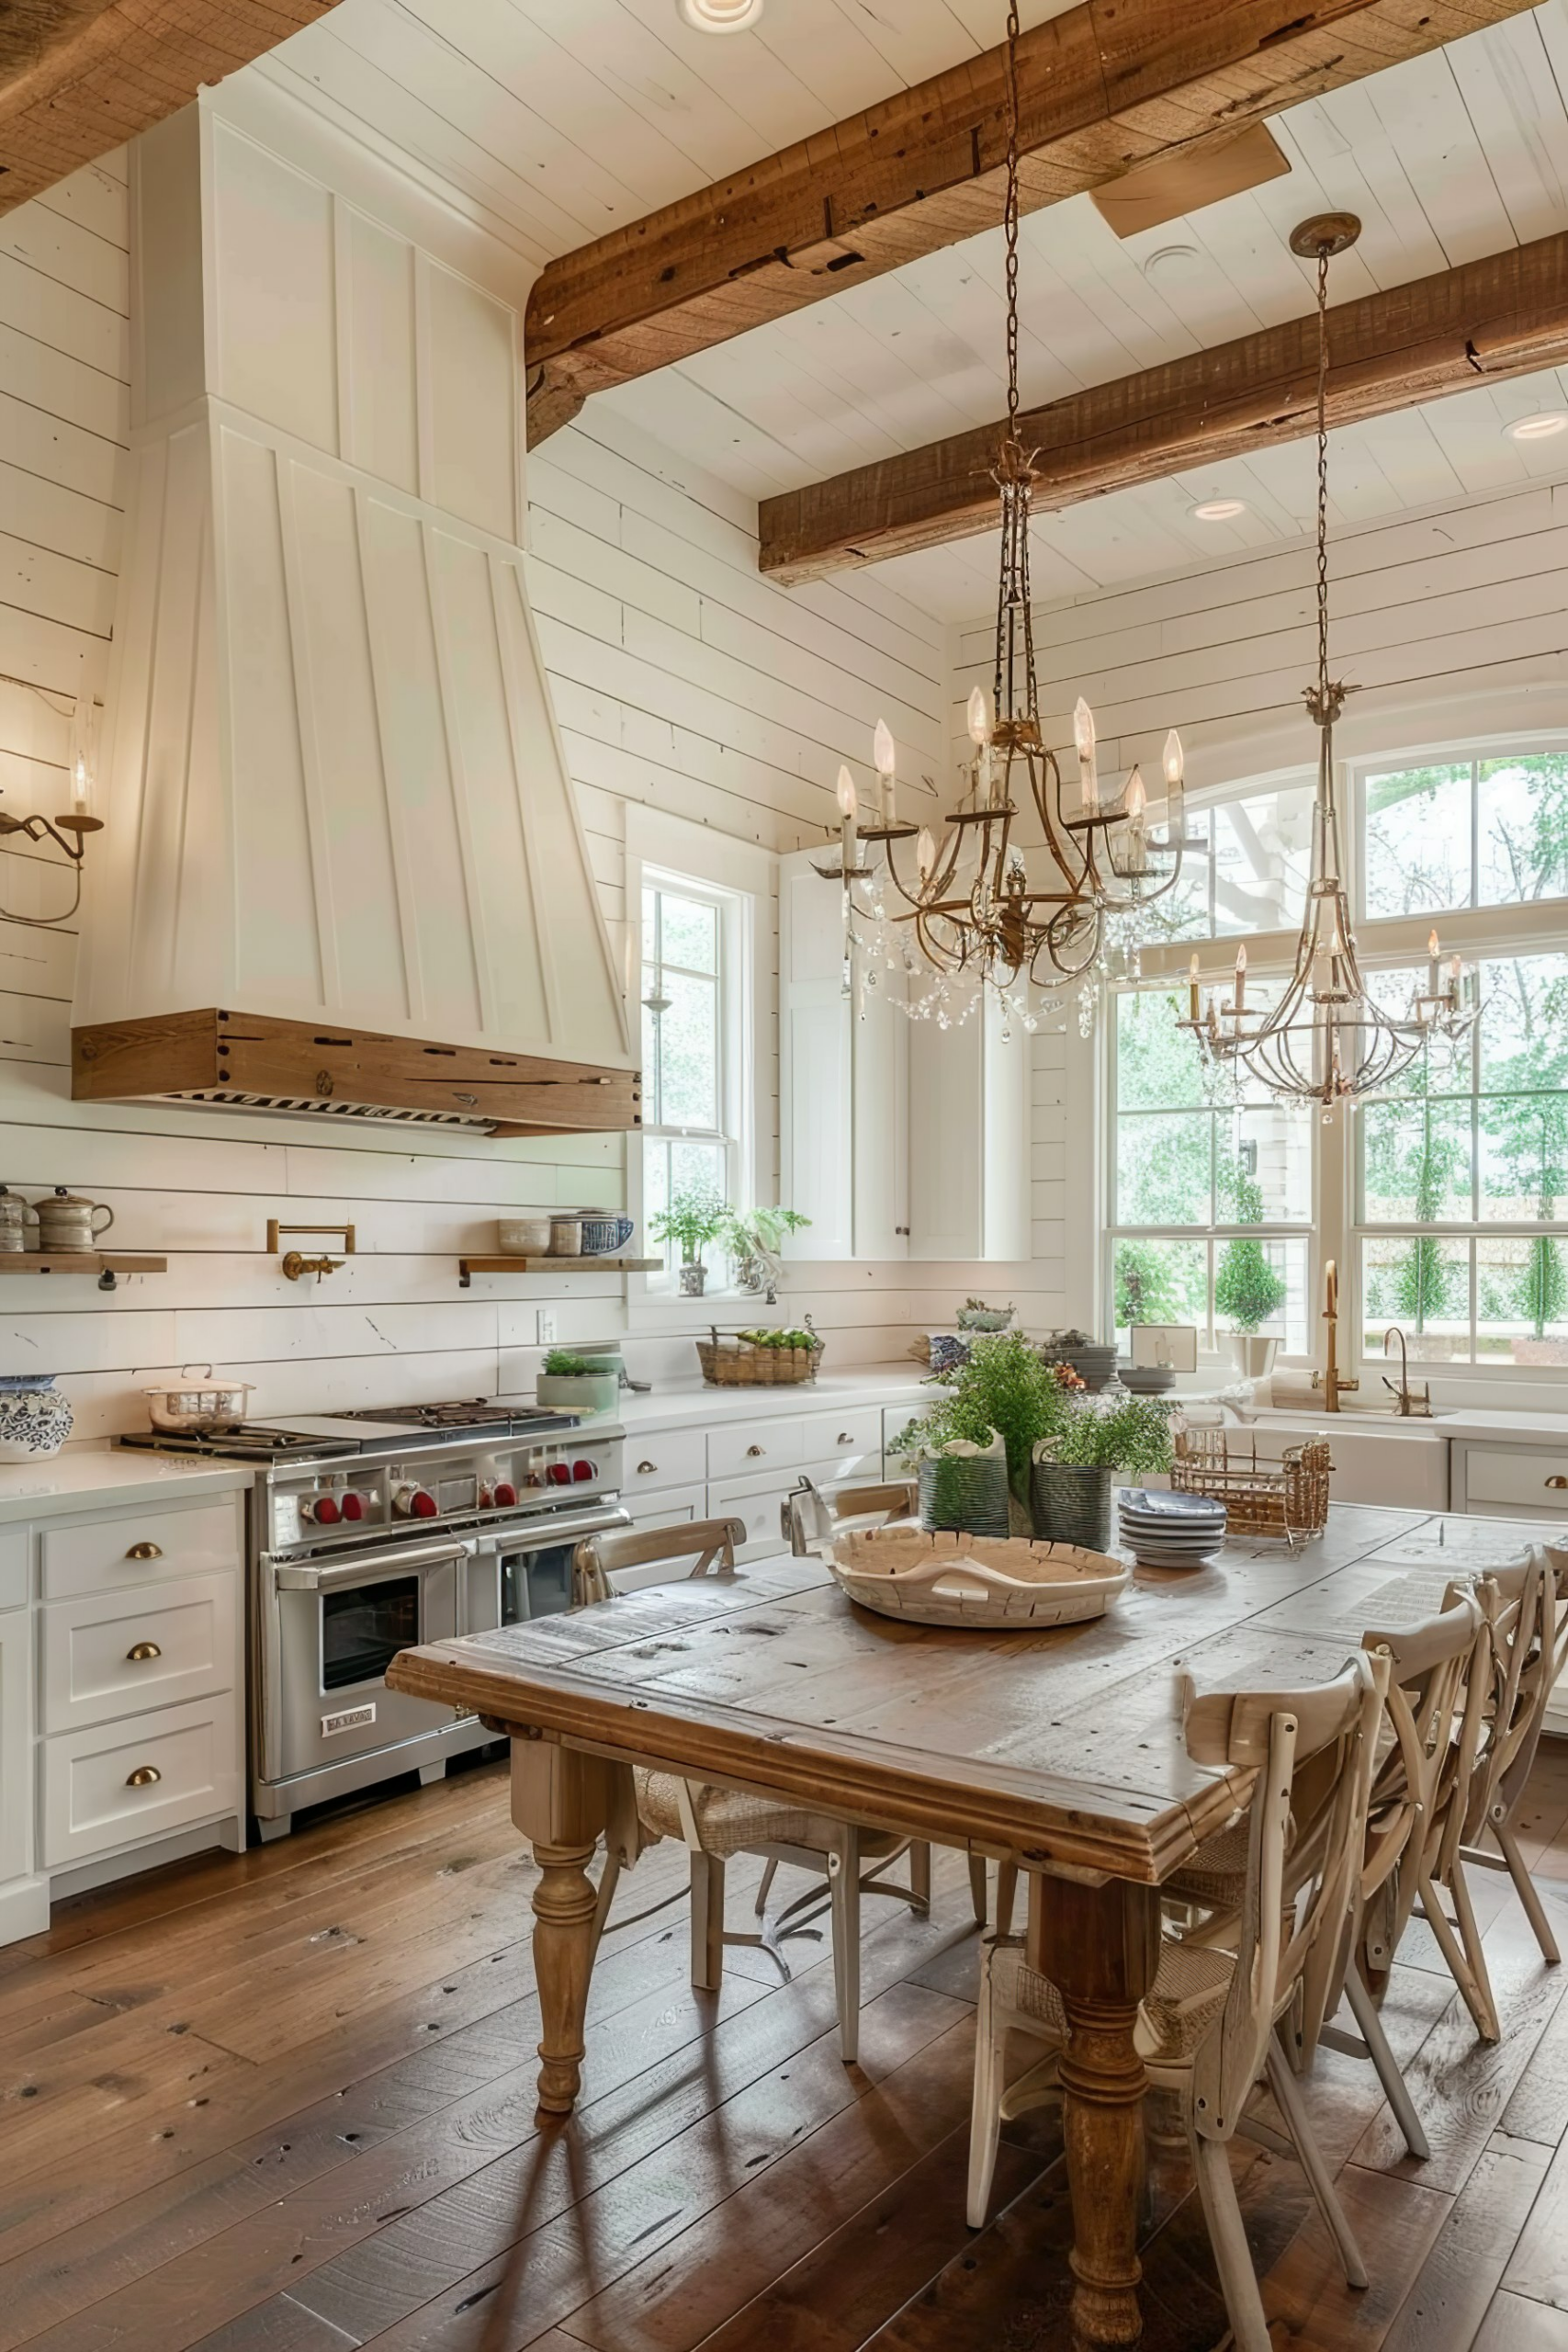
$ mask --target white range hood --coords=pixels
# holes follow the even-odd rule
[[[483,284],[439,252],[442,220],[429,198],[431,242],[409,232],[409,200],[396,227],[312,170],[202,105],[148,133],[132,149],[135,361],[131,490],[101,787],[75,1013],[74,1092],[100,1099],[168,1094],[342,1116],[451,1121],[534,1130],[635,1126],[638,1092],[620,990],[543,672],[524,579],[521,317],[529,272],[506,254],[513,285]]]

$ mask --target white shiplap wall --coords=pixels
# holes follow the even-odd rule
[[[0,1298],[0,1372],[54,1371],[75,1406],[79,1438],[141,1424],[139,1385],[186,1359],[214,1359],[257,1384],[257,1413],[506,1389],[532,1381],[539,1305],[555,1306],[562,1340],[620,1330],[625,1303],[613,1277],[477,1278],[470,1294],[457,1288],[456,1253],[489,1240],[491,1221],[505,1208],[581,1202],[619,1205],[626,1182],[619,1138],[494,1144],[446,1136],[416,1151],[314,1133],[288,1121],[158,1107],[73,1106],[66,1062],[74,937],[0,926],[0,1180],[30,1195],[60,1182],[112,1205],[117,1243],[169,1253],[167,1275],[127,1279],[111,1297],[86,1281],[12,1277]],[[942,629],[869,579],[788,595],[757,578],[752,505],[592,412],[533,463],[530,574],[544,649],[608,919],[623,953],[625,805],[633,799],[768,848],[795,847],[826,813],[840,760],[863,763],[878,711],[896,728],[907,773],[936,772],[944,752],[947,645]],[[107,680],[125,469],[128,359],[124,161],[113,157],[0,222],[0,670],[38,681],[54,699],[0,684],[0,786],[17,809],[58,807],[72,695]],[[950,1313],[969,1270],[908,1269],[804,1267],[789,1295],[792,1309],[813,1308],[840,1365],[897,1355],[914,1321]],[[266,1217],[355,1221],[360,1253],[328,1283],[289,1285],[263,1250]],[[36,856],[0,856],[0,904],[51,910],[66,881]],[[656,1374],[691,1369],[690,1346],[643,1324],[642,1363]]]

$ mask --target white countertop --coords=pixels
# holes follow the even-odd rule
[[[663,1384],[647,1395],[622,1390],[611,1417],[624,1427],[628,1436],[677,1427],[831,1411],[840,1407],[873,1404],[907,1406],[912,1417],[930,1400],[922,1387],[923,1374],[911,1360],[902,1364],[868,1366],[860,1371],[820,1374],[815,1382],[774,1386],[713,1387],[699,1381]],[[499,1400],[533,1403],[531,1396]]]
[[[1535,1443],[1568,1442],[1568,1415],[1516,1410],[1510,1411],[1460,1408],[1437,1415],[1436,1424],[1444,1437],[1478,1440],[1514,1439]]]
[[[34,1463],[0,1464],[0,1523],[34,1519],[70,1510],[140,1504],[159,1496],[228,1491],[250,1486],[254,1465],[243,1463],[200,1462],[135,1453],[121,1449],[81,1447]]]

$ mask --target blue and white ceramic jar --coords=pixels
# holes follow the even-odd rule
[[[70,1402],[54,1389],[54,1375],[29,1374],[0,1375],[0,1463],[17,1463],[49,1458],[59,1452],[72,1431],[73,1418]]]

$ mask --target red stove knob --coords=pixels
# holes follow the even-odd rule
[[[491,1500],[494,1508],[514,1507],[517,1501],[517,1490],[512,1483],[503,1481],[497,1484],[493,1489]]]
[[[592,1461],[584,1458],[575,1461],[571,1468],[571,1476],[574,1482],[592,1481],[597,1475],[597,1465]]]
[[[364,1499],[356,1491],[349,1490],[344,1494],[341,1499],[341,1517],[345,1521],[358,1522],[364,1519]]]
[[[436,1516],[438,1507],[434,1497],[423,1489],[414,1489],[408,1498],[408,1511],[411,1516],[428,1519]]]
[[[554,1462],[548,1465],[547,1476],[550,1483],[563,1485],[571,1483],[573,1475],[570,1466],[564,1462]]]
[[[318,1524],[333,1525],[338,1523],[341,1516],[339,1503],[330,1493],[316,1498],[310,1515]]]

